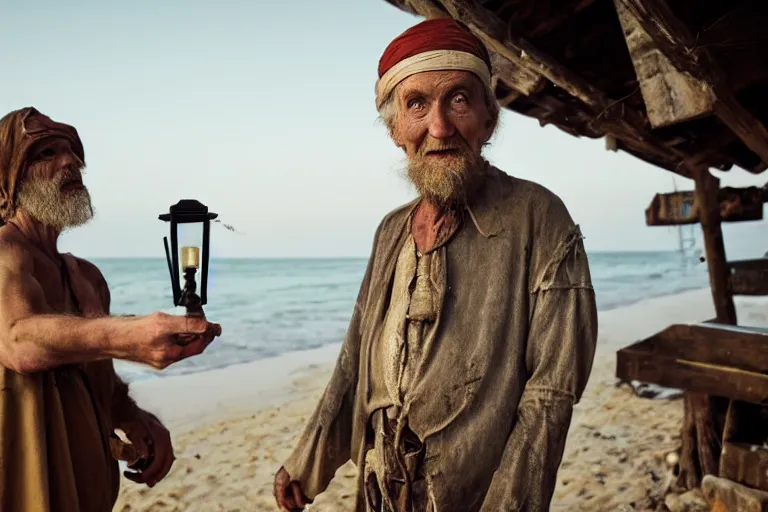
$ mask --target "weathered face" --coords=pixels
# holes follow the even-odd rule
[[[76,155],[65,138],[57,138],[48,141],[36,148],[30,164],[20,183],[17,199],[17,207],[42,223],[60,230],[81,225],[91,219],[93,215],[90,195],[82,180],[82,171],[84,164]]]
[[[408,161],[408,176],[421,195],[439,205],[463,200],[481,178],[481,149],[492,135],[496,122],[489,109],[481,82],[474,74],[464,71],[429,71],[410,76],[397,86],[394,99],[397,103],[397,113],[392,128],[392,136],[396,144],[405,150]]]

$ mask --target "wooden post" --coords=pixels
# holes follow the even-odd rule
[[[713,176],[705,166],[693,170],[695,182],[695,200],[699,209],[699,217],[703,234],[711,291],[714,303],[717,321],[724,324],[737,325],[737,320],[733,298],[728,284],[729,276],[721,226],[721,222],[719,209],[720,205],[718,197],[719,185],[719,179]]]
[[[691,398],[699,401],[701,406],[685,403],[685,415],[689,415],[689,409],[696,423],[696,439],[701,479],[708,473],[719,477],[726,468],[725,451],[725,441],[732,441],[744,428],[743,424],[748,417],[751,423],[756,421],[755,415],[744,412],[744,404],[735,400],[729,402],[721,398],[703,396]],[[696,198],[699,203],[701,221],[707,258],[711,289],[718,322],[735,325],[737,321],[732,291],[729,285],[729,275],[720,222],[719,203],[717,199],[719,188],[719,180],[712,176],[707,169],[702,167],[694,170],[693,174],[696,181]],[[690,461],[687,470],[689,484],[691,480]],[[683,445],[686,446],[686,427],[683,431]],[[687,451],[690,452],[691,441],[689,437]],[[683,457],[681,457],[681,476],[683,469]]]
[[[678,484],[687,489],[699,487],[704,476],[710,474],[717,476],[718,472],[723,433],[729,403],[727,399],[699,393],[686,392],[684,398],[684,419],[681,433],[682,443]],[[695,199],[699,212],[699,217],[702,229],[711,290],[716,313],[717,322],[736,326],[737,320],[733,298],[728,283],[728,269],[721,227],[718,196],[719,180],[711,174],[706,166],[691,170],[695,180]]]

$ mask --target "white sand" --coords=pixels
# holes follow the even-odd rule
[[[277,510],[271,495],[273,477],[311,413],[329,377],[340,345],[195,374],[137,382],[131,387],[139,405],[157,414],[172,432],[177,460],[168,477],[152,490],[125,480],[115,511],[254,511]],[[678,448],[683,402],[639,399],[625,386],[615,387],[615,351],[674,323],[699,322],[715,316],[709,290],[700,290],[646,301],[600,314],[599,344],[593,372],[581,403],[576,407],[552,508],[564,511],[584,510],[597,511],[653,510],[663,491],[665,474],[664,455]],[[309,510],[342,512],[349,509],[354,489],[354,467],[351,463],[341,469],[327,490]],[[761,298],[738,298],[739,325],[768,326],[768,300]]]

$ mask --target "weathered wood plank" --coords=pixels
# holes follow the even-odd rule
[[[498,80],[503,81],[505,85],[527,96],[540,91],[545,86],[546,81],[540,74],[507,59],[494,52],[490,52],[492,69],[493,74],[492,78],[494,89]],[[428,19],[445,18],[451,15],[432,0],[401,0],[396,3],[397,7]]]
[[[611,146],[615,147],[615,150],[620,150],[652,164],[658,167],[688,178],[692,178],[689,171],[690,167],[685,165],[670,155],[654,154],[649,154],[645,146],[630,139],[619,139],[614,136],[614,141],[611,142]]]
[[[678,483],[688,489],[697,487],[704,475],[717,473],[729,397],[759,403],[768,398],[768,377],[764,374],[768,366],[768,330],[707,323],[695,325],[673,325],[648,339],[621,350],[617,355],[617,376],[625,381],[638,380],[686,390],[684,397],[684,419],[681,431],[682,445]]]
[[[749,402],[760,403],[768,399],[768,376],[755,373],[740,372],[732,368],[723,366],[709,367],[700,365],[690,361],[657,356],[650,357],[646,354],[641,354],[623,349],[617,353],[617,377],[623,380],[636,380],[708,395],[720,396]]]
[[[737,295],[762,296],[768,295],[768,258],[762,258],[753,260],[733,261],[728,263],[729,277],[729,286],[732,294]]]
[[[765,446],[768,435],[768,408],[762,405],[738,401],[731,401],[722,440],[723,444],[718,474],[735,482],[759,489],[768,490],[768,451]]]
[[[736,483],[730,479],[713,476],[706,476],[702,482],[702,491],[707,501],[712,507],[712,512],[761,512],[768,509],[768,492],[758,490]],[[763,470],[764,474],[766,468],[755,467],[751,470],[758,471]]]
[[[719,476],[746,486],[764,491],[768,490],[768,451],[762,447],[755,449],[755,445],[744,443],[736,443],[724,441],[721,455]]]
[[[490,52],[493,76],[495,79],[503,81],[505,85],[527,96],[534,94],[542,90],[546,84],[545,79],[540,75],[505,58],[494,52]]]
[[[736,326],[709,321],[695,324],[674,324],[631,346],[642,346],[642,350],[670,358],[689,360],[707,364],[731,366],[741,369],[758,373],[768,370],[768,329]]]
[[[406,4],[407,6],[406,10],[409,10],[414,13],[429,19],[451,17],[448,13],[439,7],[435,2],[428,0],[398,0],[402,3]]]
[[[556,10],[554,14],[549,16],[545,19],[540,21],[536,26],[532,27],[527,31],[530,37],[539,37],[554,31],[570,18],[586,9],[596,2],[596,0],[573,0],[570,4],[563,6]]]
[[[658,47],[678,70],[685,71],[700,81],[712,84],[713,80],[713,63],[706,49],[699,47],[687,28],[672,12],[665,0],[618,0],[635,18],[654,41]]]
[[[671,11],[665,0],[617,0],[636,18],[643,28],[653,39],[657,46],[676,68],[707,84],[716,99],[712,110],[744,143],[747,147],[761,158],[764,162],[768,163],[768,131],[762,123],[750,113],[734,98],[733,93],[726,82],[723,74],[706,49],[697,44],[687,28]]]
[[[468,26],[486,45],[490,50],[521,66],[525,67],[541,75],[582,102],[594,117],[593,125],[600,127],[606,133],[623,140],[631,140],[636,144],[642,144],[646,152],[658,156],[664,161],[673,160],[680,162],[680,168],[675,171],[686,177],[690,177],[688,170],[681,165],[688,155],[672,147],[667,147],[662,141],[645,129],[645,118],[643,114],[628,107],[620,101],[610,99],[601,91],[545,53],[541,51],[509,27],[491,12],[468,0],[439,0],[441,5],[450,13],[452,17]],[[412,4],[427,0],[410,0]]]
[[[694,392],[742,400],[755,403],[761,403],[768,398],[768,376],[762,372],[768,371],[768,332],[756,329],[734,328],[716,324],[681,325],[671,326],[647,339],[620,350],[617,354],[617,364],[616,375],[623,381],[637,380]]]
[[[714,104],[714,111],[721,121],[729,127],[744,143],[747,147],[761,158],[764,163],[768,164],[768,129],[756,118],[743,107],[733,96],[724,93],[717,96],[717,100]]]
[[[577,136],[585,136],[595,138],[602,137],[602,133],[592,125],[592,117],[589,113],[577,108],[574,104],[564,102],[552,95],[543,94],[526,98],[526,104],[535,105],[532,110],[518,105],[516,110],[524,115],[532,115],[539,120],[540,125],[554,124],[567,133]]]
[[[711,114],[713,110],[714,97],[710,88],[703,82],[694,78],[688,74],[677,70],[658,48],[649,34],[645,31],[640,23],[620,0],[614,0],[615,5],[646,107],[648,119],[654,128],[667,126]]]
[[[723,154],[727,152],[727,148],[739,139],[733,133],[729,128],[725,127],[722,131],[716,135],[702,142],[697,151],[693,153],[686,163],[687,168],[711,167],[721,159]],[[729,166],[732,163],[728,161]],[[729,168],[720,170],[728,170]]]
[[[700,207],[694,191],[680,191],[678,192],[656,194],[645,212],[647,226],[661,226],[695,224],[700,222]],[[763,206],[766,201],[764,190],[758,187],[747,187],[743,188],[725,187],[718,190],[718,197],[719,205],[718,214],[721,222],[734,222],[763,220]]]
[[[491,12],[468,0],[439,0],[442,5],[451,15],[455,19],[464,23],[492,50],[513,62],[539,73],[590,107],[597,109],[604,109],[610,103],[598,90],[573,73],[564,68],[522,38],[514,34],[504,22],[499,19]]]

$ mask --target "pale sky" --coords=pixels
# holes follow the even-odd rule
[[[83,139],[88,167],[85,177],[98,215],[90,224],[65,235],[60,248],[85,257],[124,256],[164,257],[162,239],[168,228],[156,216],[181,198],[198,198],[243,233],[234,234],[214,225],[211,250],[214,257],[312,257],[367,256],[376,225],[387,212],[414,197],[411,188],[400,175],[403,157],[377,121],[374,98],[377,63],[390,40],[420,19],[397,10],[383,0],[356,0],[271,2],[178,0],[121,2],[104,0],[16,2],[0,1],[0,115],[31,104],[54,119],[75,125]],[[487,158],[509,174],[539,182],[561,196],[584,233],[587,250],[674,250],[678,242],[674,228],[644,226],[644,211],[655,193],[671,191],[673,175],[622,153],[606,152],[603,140],[576,139],[552,127],[541,128],[537,121],[506,111]],[[765,222],[726,226],[725,239],[731,257],[760,257],[768,248]],[[762,185],[766,179],[737,169],[720,175],[724,185]],[[678,188],[692,188],[692,182],[678,178]]]

